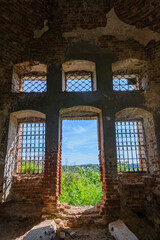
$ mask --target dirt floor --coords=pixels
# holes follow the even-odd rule
[[[0,223],[0,240],[23,240],[25,235],[26,235],[29,230],[38,223],[36,220],[36,222],[29,220],[25,220],[21,221],[14,221],[8,222],[10,221],[5,221],[2,223]],[[96,227],[92,225],[87,227],[72,228],[71,231],[74,233],[73,236],[70,236],[70,234],[66,232],[65,233],[65,239],[69,240],[72,239],[87,240],[85,239],[92,240],[113,240],[107,228],[102,229]],[[56,240],[60,238],[57,235],[54,239]]]
[[[86,240],[113,240],[113,239],[109,232],[108,227],[108,222],[100,217],[98,209],[95,207],[90,206],[82,207],[69,206],[65,204],[60,204],[60,212],[52,219],[50,221],[54,222],[56,230],[56,236],[53,238],[56,240],[60,239],[60,231],[65,235],[61,239],[68,240],[73,239]],[[27,218],[23,218],[23,220],[17,219],[6,219],[5,216],[0,218],[0,240],[36,240],[31,237],[29,231],[34,227],[38,225],[38,234],[33,231],[30,231],[36,235],[34,236],[40,235],[39,229],[43,229],[44,226],[39,227],[40,223],[43,225],[44,222],[47,218],[47,216],[43,216],[43,219],[36,220],[32,220]],[[120,213],[121,219],[128,227],[138,238],[140,240],[158,240],[160,239],[155,232],[154,227],[152,223],[147,221],[146,217],[142,215],[131,212],[127,211],[123,211]],[[48,238],[37,238],[35,239],[49,240],[54,239],[47,235]]]

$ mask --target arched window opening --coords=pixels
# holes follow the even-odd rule
[[[115,125],[116,129],[116,140],[117,156],[117,160],[118,172],[131,172],[146,171],[146,158],[147,158],[145,141],[143,125],[143,121],[141,120],[134,120],[130,121],[117,121]]]
[[[62,64],[62,91],[71,92],[89,92],[96,91],[96,74],[95,63],[93,62],[88,61],[84,60],[72,60]]]
[[[13,175],[20,174],[39,174],[44,172],[45,150],[45,114],[32,110],[23,110],[15,112],[10,114],[10,118],[8,136],[7,150],[5,160],[4,178],[3,191],[3,202],[9,194],[11,188]]]
[[[46,92],[47,90],[47,77],[46,79],[47,68],[45,64],[42,64],[36,61],[29,61],[31,62],[26,62],[18,64],[15,65],[13,69],[12,86],[12,92],[20,93],[21,92],[27,93],[34,92]]]
[[[147,71],[147,65],[145,61],[134,59],[126,59],[128,60],[120,61],[116,62],[112,64],[113,80],[113,90],[116,91],[131,91],[144,90],[148,90],[149,86],[149,81]]]
[[[151,113],[143,109],[137,108],[126,108],[117,113],[116,114],[116,121],[115,125],[116,135],[117,160],[118,172],[146,172],[152,174],[159,169],[157,162],[157,145],[153,148],[152,142],[156,142],[153,117]]]

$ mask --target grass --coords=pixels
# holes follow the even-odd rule
[[[59,200],[62,203],[66,203],[70,205],[86,206],[89,205],[95,206],[96,204],[101,202],[102,190],[102,185],[100,179],[100,174],[99,170],[93,169],[89,167],[86,168],[77,166],[72,169],[63,169],[62,176],[62,193]]]
[[[26,162],[28,161],[22,161],[21,172],[22,173],[42,173],[43,171],[43,163],[41,160],[40,162],[36,161],[32,161]]]

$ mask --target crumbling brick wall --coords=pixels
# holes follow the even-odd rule
[[[43,174],[32,175],[26,174],[22,174],[18,175],[14,175],[12,184],[12,188],[10,196],[11,201],[15,201],[19,202],[19,201],[31,203],[33,202],[38,204],[39,203],[43,203],[43,190],[42,192],[43,186]]]

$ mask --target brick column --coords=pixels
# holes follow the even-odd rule
[[[59,162],[58,158],[59,152],[58,154],[59,142],[58,138],[59,126],[59,111],[56,109],[52,109],[52,111],[50,110],[46,117],[46,152],[45,157],[44,178],[44,187],[43,192],[44,208],[44,212],[51,214],[54,214],[57,210],[57,202],[59,195]]]
[[[102,211],[106,216],[110,216],[113,217],[117,216],[120,209],[120,199],[118,191],[118,179],[117,168],[116,151],[116,147],[115,126],[115,118],[113,114],[108,114],[106,110],[102,110],[103,127],[103,131],[104,151],[105,171],[105,175],[106,191],[103,195],[103,206]]]

